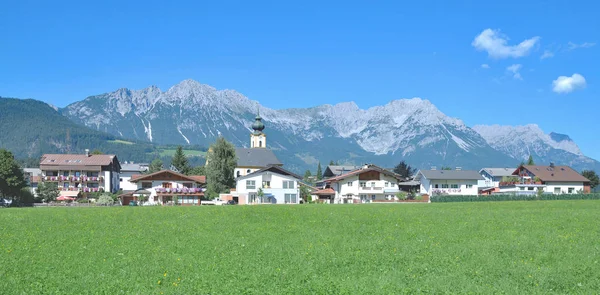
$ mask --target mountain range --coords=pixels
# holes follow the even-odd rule
[[[392,168],[401,159],[420,169],[432,166],[459,166],[465,169],[478,169],[484,167],[514,167],[531,155],[538,164],[554,163],[569,165],[579,170],[600,168],[600,162],[583,155],[576,144],[567,135],[543,132],[537,125],[515,126],[466,126],[460,119],[448,117],[427,100],[419,98],[393,100],[385,105],[362,110],[353,102],[304,108],[275,110],[265,107],[233,90],[219,90],[192,80],[185,80],[165,91],[153,86],[140,90],[120,89],[113,92],[88,97],[81,101],[73,103],[58,111],[75,123],[118,137],[161,144],[176,144],[209,146],[220,134],[237,146],[249,147],[250,127],[258,111],[266,124],[267,144],[290,169],[297,171],[314,168],[318,163],[333,160],[341,164],[353,164],[372,163]]]

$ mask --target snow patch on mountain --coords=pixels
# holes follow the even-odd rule
[[[527,159],[531,154],[535,154],[539,156],[545,156],[553,149],[562,150],[579,156],[583,155],[578,146],[569,138],[558,141],[553,139],[551,135],[542,131],[536,123],[522,126],[478,125],[472,128],[477,132],[493,147],[508,154],[514,158],[519,159]]]

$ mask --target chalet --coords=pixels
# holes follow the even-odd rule
[[[557,194],[566,194],[587,193],[591,193],[590,181],[569,166],[557,166],[552,163],[548,166],[530,165],[523,165],[516,169],[512,175],[517,177],[518,181],[516,185],[518,191],[524,191],[529,190],[528,186],[536,185],[546,193]]]
[[[158,172],[142,175],[133,175],[129,181],[136,184],[137,189],[132,192],[124,194],[120,196],[123,205],[127,205],[130,201],[138,199],[142,196],[147,200],[147,204],[152,205],[173,205],[177,204],[182,205],[201,205],[201,199],[204,195],[206,180],[205,176],[191,176],[185,175],[169,170],[163,170]]]
[[[324,180],[318,191],[314,192],[322,202],[331,203],[365,203],[375,201],[393,200],[399,191],[398,183],[401,179],[400,176],[390,171],[374,165],[368,164],[361,167]]]
[[[121,167],[116,155],[92,155],[87,148],[85,154],[44,154],[41,158],[40,162],[41,176],[41,181],[55,183],[60,189],[60,196],[65,197],[72,198],[92,192],[105,191],[114,193],[119,190],[119,175]]]

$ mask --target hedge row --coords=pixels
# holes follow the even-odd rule
[[[437,195],[429,197],[431,202],[474,202],[497,201],[524,201],[547,200],[576,200],[587,199],[600,200],[600,194],[563,194],[559,195],[549,194],[545,194],[541,196],[533,195],[500,194],[498,195],[481,195],[477,196],[469,195]]]

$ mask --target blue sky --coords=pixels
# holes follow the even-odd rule
[[[191,78],[218,88],[234,89],[272,108],[303,107],[354,100],[361,108],[384,104],[394,99],[420,97],[430,100],[447,115],[463,119],[467,125],[484,124],[518,125],[536,123],[547,132],[553,131],[570,135],[588,155],[600,159],[600,140],[593,126],[597,126],[600,67],[600,21],[597,15],[600,4],[591,1],[432,1],[99,1],[5,1],[0,6],[0,96],[34,98],[63,106],[91,95],[112,91],[122,87],[138,89],[154,84],[164,90],[184,79]]]

